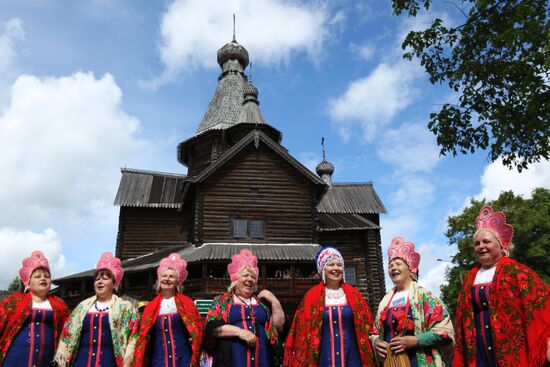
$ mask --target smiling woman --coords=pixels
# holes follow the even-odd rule
[[[230,366],[238,367],[253,366],[269,367],[274,366],[272,346],[278,343],[278,333],[282,329],[285,317],[279,300],[268,289],[256,294],[259,272],[257,259],[250,250],[244,249],[240,253],[233,256],[232,261],[228,266],[228,272],[232,281],[227,293],[215,298],[206,318],[207,322],[205,333],[205,349],[213,358],[213,367]]]
[[[134,367],[148,366],[153,367],[162,367],[174,365],[180,367],[198,367],[199,363],[203,333],[203,323],[198,311],[191,298],[181,294],[181,285],[187,277],[187,262],[177,253],[172,253],[161,261],[157,271],[158,281],[156,288],[159,294],[145,307],[142,317],[132,365]]]
[[[23,265],[19,272],[25,291],[15,293],[3,301],[0,305],[0,366],[13,367],[24,365],[52,365],[58,337],[69,311],[62,299],[48,294],[51,286],[51,279],[48,261],[40,251],[34,251],[30,257],[23,260]]]
[[[322,282],[308,291],[297,309],[285,346],[284,366],[293,367],[310,367],[314,366],[325,367],[348,367],[375,366],[372,348],[368,339],[368,333],[372,330],[373,319],[369,307],[360,292],[344,282],[344,260],[339,251],[331,247],[326,247],[317,254],[317,269],[322,278]]]
[[[384,362],[384,366],[417,367],[443,366],[443,360],[449,358],[448,354],[452,349],[448,348],[454,338],[454,330],[448,311],[439,298],[417,283],[420,260],[420,254],[415,251],[413,242],[405,242],[402,237],[395,237],[391,242],[388,252],[388,273],[395,287],[386,294],[379,305],[375,321],[375,327],[370,337],[376,349],[378,359]]]
[[[541,280],[535,272],[528,267],[509,258],[513,229],[507,222],[503,212],[496,212],[488,205],[482,208],[476,220],[476,231],[473,237],[473,248],[478,264],[466,275],[461,293],[459,294],[456,320],[457,334],[453,365],[460,367],[475,364],[479,366],[519,366],[540,367],[550,360],[550,287]]]
[[[114,294],[122,279],[124,271],[119,259],[113,257],[110,252],[104,252],[97,263],[94,275],[94,285],[95,295],[81,302],[73,311],[64,326],[61,334],[60,343],[56,353],[55,360],[59,366],[85,367],[98,366],[113,367],[130,366],[137,334],[137,312],[131,303],[120,298]]]

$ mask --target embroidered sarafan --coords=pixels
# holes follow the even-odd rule
[[[318,365],[320,351],[323,314],[325,306],[325,285],[321,282],[308,291],[298,307],[288,336],[285,345],[284,366],[295,367],[310,367]],[[341,284],[354,315],[354,325],[362,366],[375,366],[373,351],[368,336],[373,324],[373,316],[366,302],[360,293],[355,288],[345,283]]]
[[[19,331],[23,323],[30,313],[32,305],[32,299],[30,293],[24,293],[18,292],[5,299],[0,305],[0,364],[1,366],[12,342]],[[55,296],[47,296],[54,313],[54,327],[55,345],[57,345],[57,340],[62,329],[64,323],[69,314],[69,310],[63,300]]]
[[[187,330],[191,339],[190,343],[192,352],[192,357],[190,367],[198,367],[200,359],[203,334],[203,323],[199,313],[192,300],[192,299],[180,293],[176,293],[174,297],[178,314]],[[134,357],[132,366],[137,367],[145,366],[145,360],[148,353],[149,334],[155,323],[158,317],[160,306],[162,299],[162,295],[157,295],[146,307],[142,315],[140,328],[134,352]]]
[[[548,338],[550,337],[550,287],[543,282],[533,270],[507,257],[503,257],[498,261],[493,282],[493,291],[489,296],[489,305],[491,332],[495,347],[494,353],[499,367],[539,367],[544,365]],[[453,366],[460,367],[473,367],[476,363],[476,332],[471,291],[476,276],[481,266],[477,265],[465,277],[463,287],[458,300],[456,327],[456,340]]]

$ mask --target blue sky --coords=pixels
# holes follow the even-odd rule
[[[528,197],[533,187],[550,187],[550,163],[543,162],[520,174],[506,169],[498,162],[488,162],[486,152],[457,157],[439,157],[434,137],[426,128],[429,113],[457,97],[444,86],[431,85],[417,61],[403,61],[400,44],[407,31],[425,27],[435,15],[457,25],[463,16],[449,4],[414,18],[392,16],[390,1],[380,0],[349,1],[207,0],[146,1],[112,0],[68,1],[0,0],[0,170],[0,268],[0,289],[16,276],[21,260],[35,249],[42,249],[50,259],[54,277],[93,267],[101,252],[114,250],[119,210],[113,204],[122,167],[186,173],[175,157],[177,144],[193,135],[215,90],[220,69],[216,63],[216,50],[232,39],[232,13],[237,17],[237,40],[248,49],[252,63],[252,80],[259,90],[262,113],[269,123],[283,132],[283,146],[311,170],[322,158],[320,139],[325,136],[328,160],[335,164],[334,182],[362,182],[371,180],[389,212],[381,218],[384,255],[392,237],[399,235],[415,243],[422,256],[420,283],[437,292],[447,265],[434,259],[449,259],[456,250],[448,245],[444,235],[447,216],[461,211],[471,197],[493,199],[503,190],[511,190]]]

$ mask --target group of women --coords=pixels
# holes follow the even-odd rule
[[[550,289],[532,270],[508,257],[513,231],[502,213],[485,206],[477,218],[473,249],[479,263],[464,277],[454,329],[447,310],[440,300],[417,282],[420,257],[413,244],[398,237],[393,239],[388,251],[388,273],[394,286],[383,298],[374,317],[360,291],[344,282],[344,259],[338,250],[326,246],[316,257],[317,269],[322,281],[307,292],[298,307],[284,344],[284,367],[328,367],[363,366],[406,367],[444,366],[448,354],[454,350],[453,367],[538,367],[550,362]],[[24,260],[19,274],[25,290],[14,294],[0,304],[0,366],[117,366],[157,366],[170,367],[207,366],[264,367],[275,366],[275,355],[283,346],[281,335],[285,322],[285,314],[278,299],[268,290],[257,291],[259,271],[257,258],[247,249],[233,256],[227,270],[232,281],[227,292],[215,298],[204,323],[191,299],[181,293],[181,286],[187,276],[186,261],[175,252],[162,260],[157,270],[157,297],[147,304],[140,319],[131,303],[115,296],[123,275],[120,260],[105,252],[97,263],[94,279],[95,295],[81,302],[71,313],[61,299],[49,294],[51,283],[48,261],[39,250]]]

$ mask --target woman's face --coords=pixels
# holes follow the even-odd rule
[[[474,251],[478,261],[483,268],[490,268],[496,264],[502,257],[502,248],[498,239],[494,235],[491,231],[485,230],[479,230],[474,236]]]
[[[410,269],[407,263],[403,259],[399,258],[395,258],[390,261],[388,268],[388,274],[395,285],[405,285],[408,281],[412,279]]]
[[[102,274],[98,274],[94,282],[94,288],[96,295],[101,299],[110,299],[114,291],[115,284],[113,279],[104,273]]]
[[[333,259],[325,266],[324,270],[325,279],[325,283],[340,283],[343,279],[344,266],[342,262],[337,259]]]
[[[179,278],[177,271],[173,269],[169,268],[169,269],[164,270],[161,274],[159,281],[160,285],[160,291],[165,290],[174,291],[177,289]]]
[[[238,276],[236,280],[235,293],[239,296],[249,298],[253,295],[256,289],[256,283],[257,285],[256,276],[252,270],[248,269],[244,269],[240,271]]]
[[[39,268],[33,271],[30,278],[29,283],[29,290],[31,294],[42,297],[46,296],[50,290],[51,286],[51,278],[50,274],[48,270]]]

